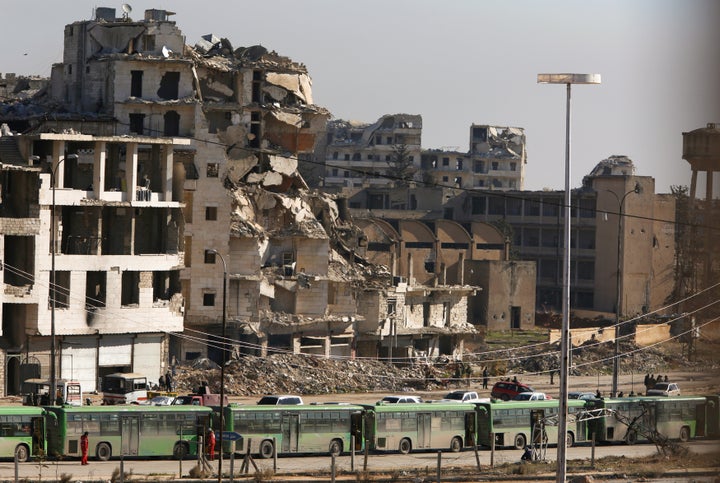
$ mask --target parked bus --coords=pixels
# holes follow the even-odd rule
[[[114,373],[103,377],[102,382],[101,389],[103,393],[103,404],[107,405],[124,404],[138,404],[147,400],[148,397],[147,392],[148,386],[146,377],[140,374],[132,373]]]
[[[529,443],[558,444],[558,429],[556,424],[544,424],[544,433],[533,432],[533,428],[542,420],[551,416],[558,416],[559,400],[555,399],[550,400],[493,402],[475,403],[478,415],[478,443],[485,446],[491,446],[493,433],[496,447],[511,447],[522,450]],[[577,442],[586,441],[587,435],[587,422],[577,422],[573,425],[568,425],[566,439],[568,447]],[[586,400],[568,400],[568,413],[578,413],[584,409]]]
[[[623,441],[632,445],[639,440],[648,440],[647,431],[655,431],[668,438],[686,441],[697,436],[704,436],[706,429],[706,398],[699,396],[660,396],[656,397],[633,397],[598,399],[588,401],[588,408],[606,408],[614,411],[616,415],[610,415],[590,422],[589,431],[595,433],[596,441],[605,442]]]
[[[351,450],[353,437],[356,451],[363,451],[363,407],[347,404],[282,405],[277,406],[263,405],[240,405],[232,404],[224,408],[225,414],[224,422],[226,431],[238,432],[243,439],[236,443],[235,451],[243,453],[249,451],[263,458],[273,457],[273,440],[275,440],[277,454],[332,454],[337,455]],[[224,442],[225,451],[230,451],[230,442]]]
[[[48,420],[48,452],[55,456],[81,456],[80,437],[86,430],[89,434],[90,448],[88,453],[105,462],[114,456],[145,457],[169,457],[181,458],[189,454],[197,454],[198,437],[206,435],[211,425],[212,408],[197,406],[149,406],[129,405],[119,406],[47,407],[47,411],[55,415],[55,420]]]
[[[472,445],[474,441],[475,427],[475,405],[464,403],[427,402],[422,403],[388,404],[378,403],[374,405],[366,405],[366,415],[365,426],[370,449],[382,451],[398,451],[403,454],[416,450],[448,449],[454,452],[460,451],[463,447]]]
[[[46,453],[45,422],[45,412],[42,408],[29,406],[0,406],[0,458],[16,458],[20,462],[26,462],[30,457],[41,456]]]
[[[56,382],[56,390],[57,392],[55,400],[50,400],[50,390],[51,382],[46,379],[40,379],[33,378],[25,380],[22,384],[23,405],[43,406],[57,404],[66,404],[80,407],[83,403],[83,397],[80,382],[71,380],[59,379]]]

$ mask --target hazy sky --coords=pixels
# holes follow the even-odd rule
[[[236,47],[260,44],[307,66],[313,81],[314,102],[330,110],[335,118],[373,122],[384,114],[405,113],[423,115],[422,147],[467,150],[471,123],[524,127],[527,139],[526,189],[564,188],[565,86],[536,84],[536,73],[552,72],[601,73],[601,86],[575,86],[572,91],[572,186],[576,186],[600,160],[619,153],[633,159],[638,175],[654,176],[657,192],[669,192],[670,185],[690,185],[690,165],[682,159],[682,133],[720,121],[720,0],[493,1],[477,0],[255,0],[152,1],[130,2],[132,19],[142,20],[145,9],[156,8],[175,12],[174,19],[191,46],[205,33],[227,38]],[[120,17],[122,2],[1,0],[3,27],[0,31],[0,72],[49,75],[51,63],[61,62],[64,24],[90,19],[96,6],[115,7]]]

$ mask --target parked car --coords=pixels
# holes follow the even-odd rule
[[[535,401],[552,399],[542,392],[522,392],[514,397],[513,400],[518,401]]]
[[[481,402],[484,400],[479,397],[478,392],[472,391],[457,390],[449,393],[445,395],[442,401],[450,402]]]
[[[574,391],[568,393],[568,399],[575,399],[584,400],[595,399],[596,397],[596,393],[592,392]]]
[[[140,404],[146,405],[163,406],[172,405],[176,397],[170,396],[156,396]]]
[[[387,404],[410,403],[419,403],[423,402],[421,397],[415,396],[398,395],[396,396],[387,396],[382,398],[378,403]]]
[[[300,396],[290,395],[266,395],[261,398],[257,403],[257,405],[300,405],[304,404],[302,399]]]
[[[497,381],[494,385],[491,391],[491,398],[500,399],[507,401],[512,399],[519,394],[525,392],[535,392],[532,387],[519,382],[507,381]]]
[[[657,382],[655,386],[647,391],[646,396],[679,396],[681,393],[679,387],[676,383],[662,382]]]

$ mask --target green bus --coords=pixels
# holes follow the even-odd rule
[[[243,453],[249,451],[263,458],[272,458],[275,449],[278,454],[332,454],[337,455],[351,450],[354,437],[355,451],[363,451],[363,408],[357,405],[341,404],[279,405],[251,405],[232,404],[225,406],[224,430],[239,433],[243,438],[235,444],[235,451]],[[230,442],[224,440],[224,451],[230,451]]]
[[[588,401],[588,409],[605,408],[615,413],[589,422],[589,434],[595,433],[596,441],[603,442],[621,441],[631,445],[640,440],[647,440],[647,431],[656,431],[665,437],[687,441],[692,438],[705,435],[706,421],[706,398],[701,396],[642,396],[632,397],[597,399]]]
[[[86,430],[89,434],[89,453],[101,461],[107,461],[113,456],[146,457],[171,456],[181,458],[189,454],[197,454],[198,436],[205,436],[211,427],[212,417],[212,408],[197,406],[152,406],[134,405],[122,406],[114,405],[91,407],[51,406],[45,408],[55,418],[49,418],[47,430],[48,438],[48,452],[55,456],[81,456],[80,437]]]
[[[491,446],[493,434],[495,447],[510,447],[522,450],[528,444],[558,444],[558,430],[557,423],[551,424],[546,422],[543,426],[544,432],[539,432],[539,422],[550,417],[557,417],[559,410],[559,399],[548,399],[532,401],[504,401],[475,403],[478,416],[478,443],[484,446]],[[568,425],[566,438],[567,446],[571,446],[576,442],[587,441],[587,423],[583,421],[577,421],[572,425]],[[568,414],[578,414],[584,409],[586,400],[568,400]]]
[[[46,454],[45,419],[45,411],[41,407],[23,406],[0,406],[0,458],[16,458],[20,462],[25,462],[32,456],[42,456]]]
[[[405,455],[414,450],[430,450],[447,449],[454,452],[460,451],[464,447],[473,445],[475,433],[475,405],[468,403],[430,402],[415,403],[385,404],[364,405],[366,412],[365,426],[370,449],[378,451],[397,451]]]

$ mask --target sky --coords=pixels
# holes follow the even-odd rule
[[[468,151],[470,124],[523,127],[527,138],[526,190],[564,189],[566,86],[537,84],[537,73],[593,73],[602,75],[602,85],[573,85],[571,105],[571,185],[576,188],[597,163],[612,155],[626,155],[634,162],[637,175],[655,177],[656,192],[667,193],[675,185],[690,186],[690,166],[682,157],[682,134],[720,120],[720,0],[535,0],[365,0],[352,2],[339,0],[215,0],[129,1],[131,19],[142,20],[145,9],[165,9],[176,13],[172,17],[191,46],[205,33],[228,39],[235,48],[260,44],[306,66],[313,81],[314,103],[328,109],[334,118],[372,123],[385,114],[420,114],[423,120],[422,147]],[[93,18],[94,7],[113,7],[121,17],[122,2],[35,0],[2,0],[3,27],[0,31],[0,72],[49,76],[51,64],[61,62],[64,25]],[[702,196],[705,184],[700,177],[698,194]]]

